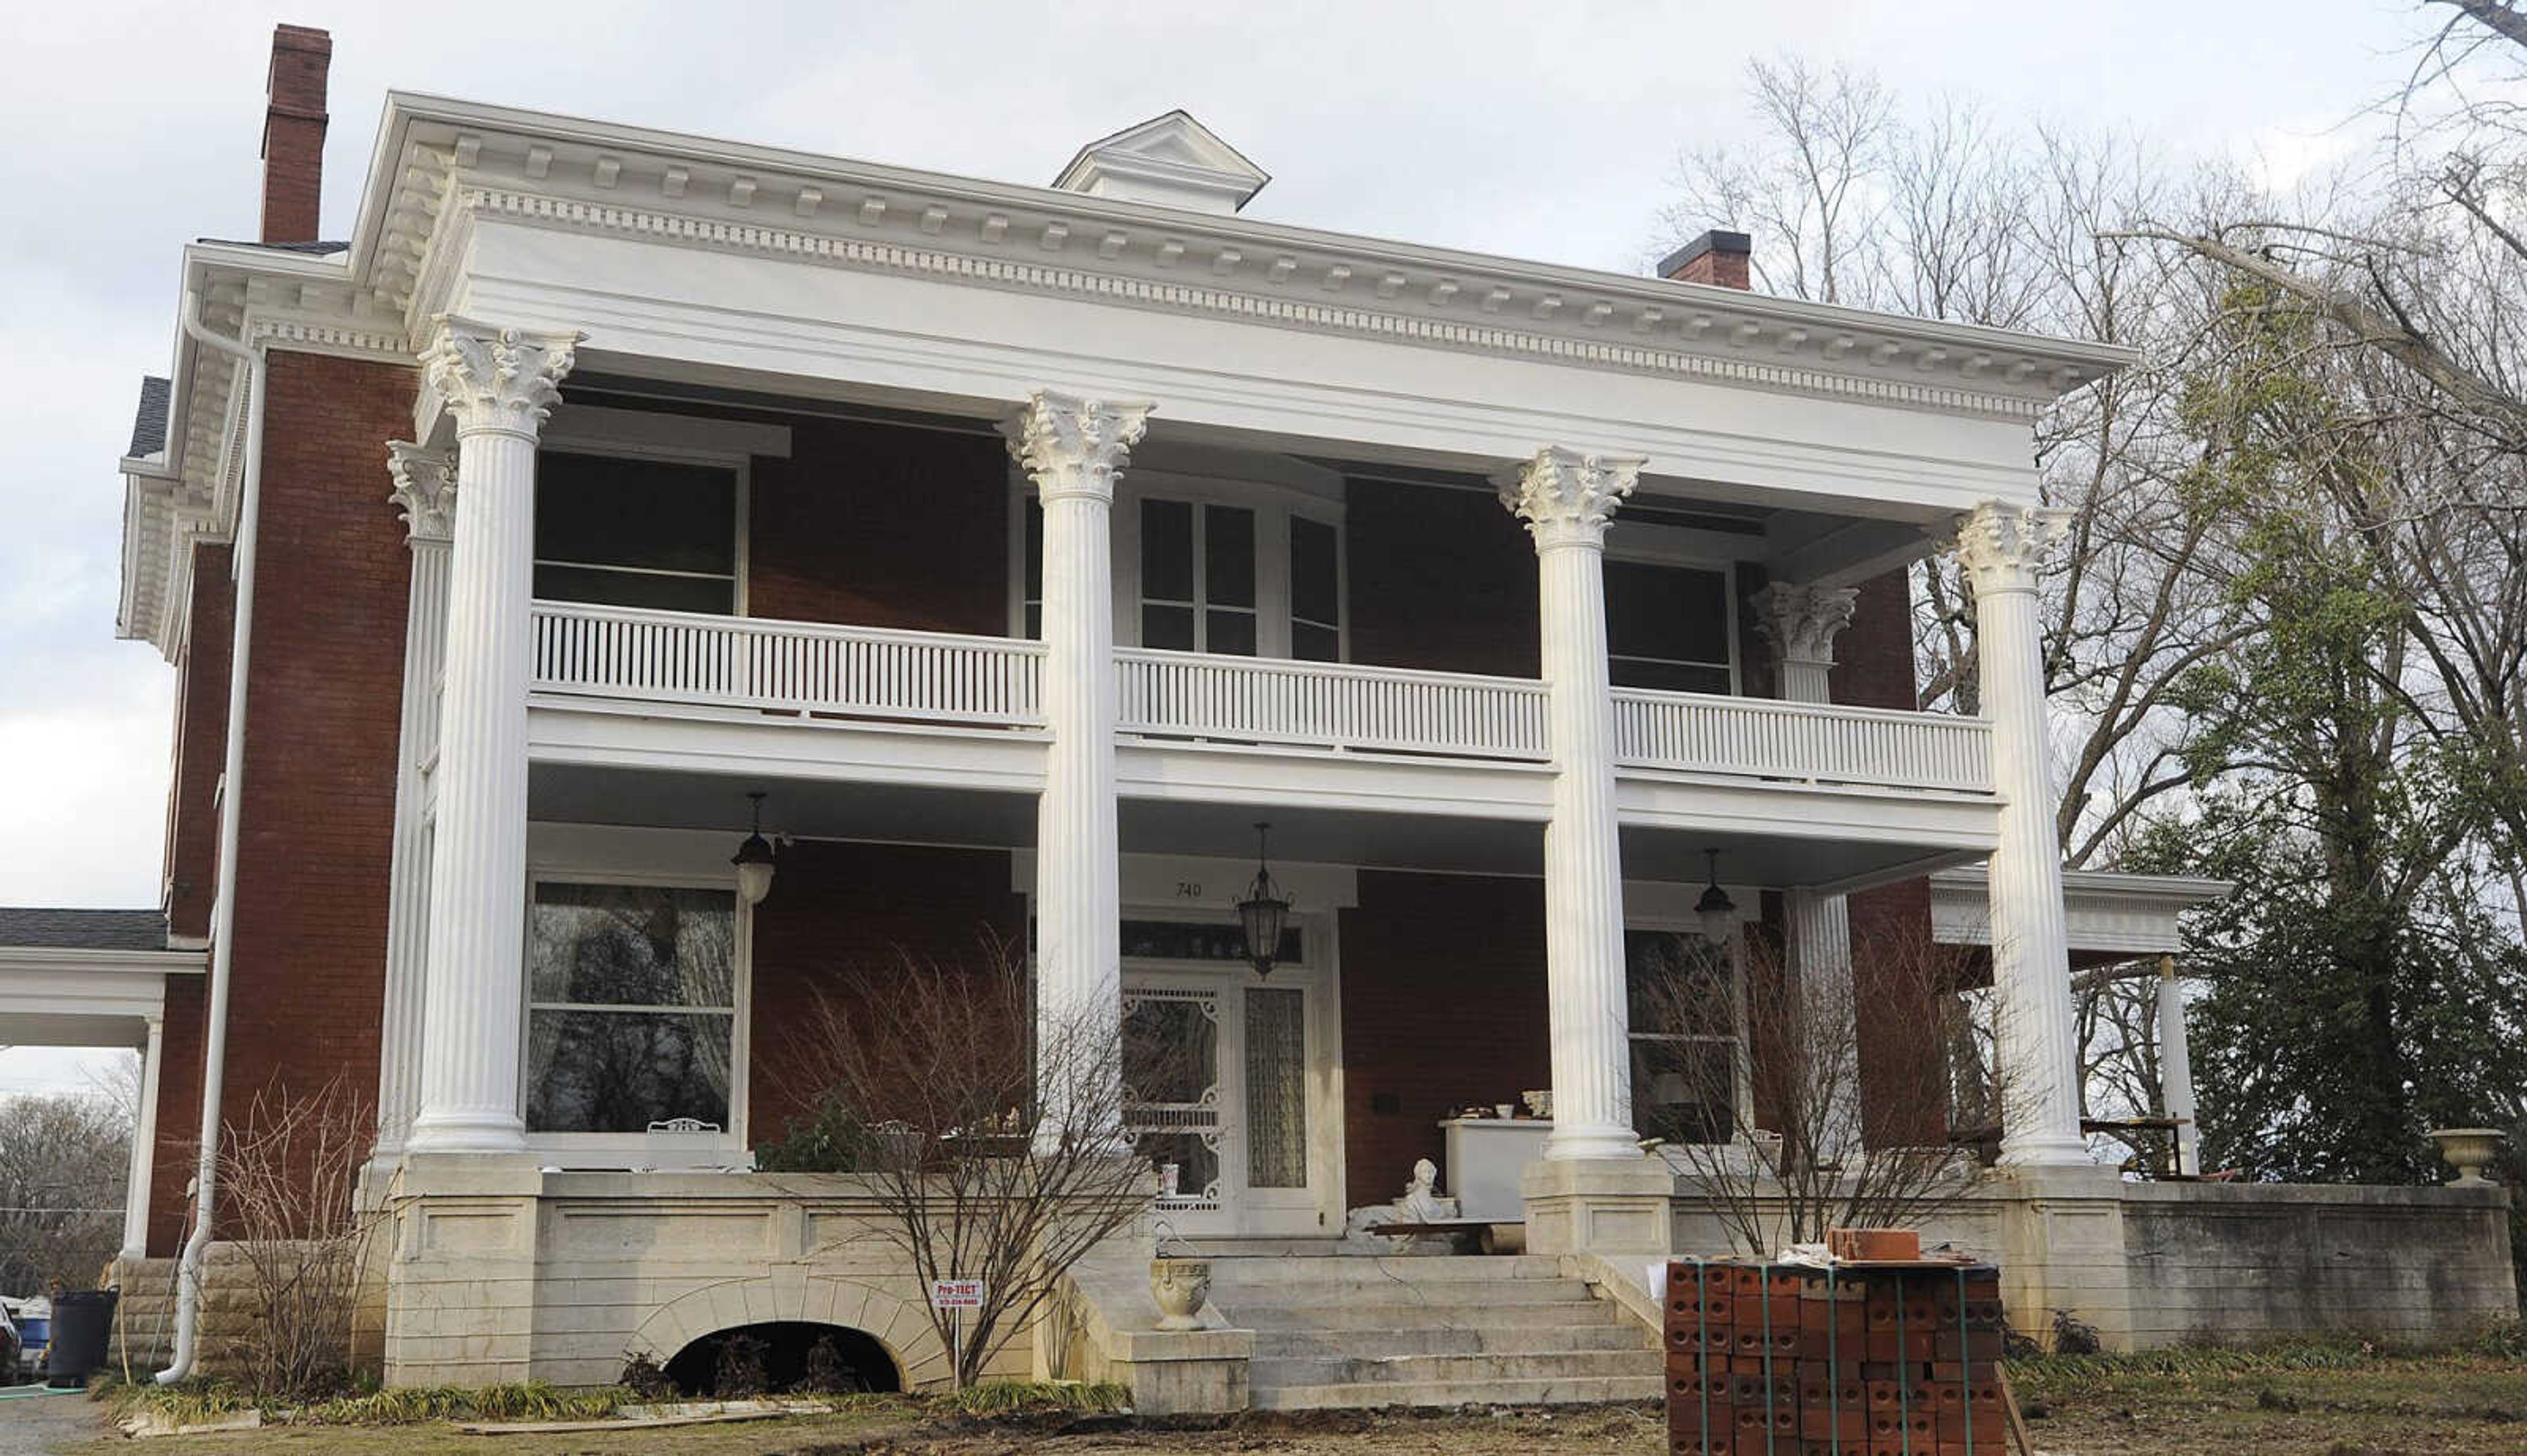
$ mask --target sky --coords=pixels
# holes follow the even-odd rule
[[[1048,182],[1080,144],[1177,106],[1189,111],[1274,176],[1247,212],[1273,221],[1629,272],[1680,240],[1657,229],[1679,151],[1743,140],[1746,63],[1789,55],[1873,71],[1901,96],[1974,98],[1998,119],[2147,133],[2179,156],[2228,157],[2286,180],[2353,147],[2348,119],[2402,76],[2429,20],[2415,0],[2132,0],[2087,7],[2013,0],[1668,0],[1654,4],[1282,0],[1273,6],[1190,6],[1093,0],[663,4],[631,0],[249,5],[83,1],[12,7],[11,83],[0,94],[15,179],[0,210],[0,904],[147,906],[158,901],[175,677],[147,644],[114,639],[123,452],[139,376],[170,368],[180,244],[256,233],[264,71],[275,22],[319,25],[334,33],[324,235],[346,236],[387,89],[393,87],[1022,182]],[[78,1080],[77,1058],[0,1050],[0,1092]]]

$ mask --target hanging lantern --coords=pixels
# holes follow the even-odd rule
[[[751,791],[752,827],[748,837],[744,840],[731,862],[737,868],[739,896],[748,906],[759,905],[768,894],[775,874],[775,857],[773,847],[761,832],[760,818],[765,791]]]
[[[1716,943],[1724,943],[1733,930],[1736,917],[1733,901],[1718,883],[1716,867],[1719,849],[1706,849],[1709,866],[1709,883],[1695,906],[1703,936]]]
[[[1273,879],[1268,868],[1268,823],[1259,823],[1259,870],[1236,907],[1243,931],[1246,955],[1259,977],[1267,977],[1273,967],[1292,902]]]

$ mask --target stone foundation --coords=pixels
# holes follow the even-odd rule
[[[439,1159],[414,1154],[392,1200],[394,1244],[388,1268],[384,1368],[388,1384],[480,1384],[536,1378],[569,1385],[611,1382],[634,1352],[665,1362],[695,1338],[739,1326],[785,1320],[862,1330],[884,1345],[907,1390],[948,1384],[950,1357],[927,1320],[926,1296],[886,1232],[885,1215],[860,1180],[843,1175],[559,1173],[479,1156]],[[1000,1351],[987,1374],[1023,1379],[1033,1359],[1023,1330]]]
[[[2012,1328],[2048,1341],[2057,1311],[2092,1327],[2108,1349],[2151,1348],[2200,1336],[2239,1341],[2284,1332],[2346,1331],[2423,1340],[2459,1337],[2491,1320],[2517,1317],[2519,1308],[2507,1233],[2508,1192],[2495,1184],[2407,1187],[2124,1181],[2108,1169],[1999,1170],[1937,1216],[1920,1222],[1926,1247],[1946,1244],[1999,1264]],[[1676,1250],[1715,1256],[1733,1252],[1728,1228],[1689,1177],[1677,1177],[1674,1207]]]

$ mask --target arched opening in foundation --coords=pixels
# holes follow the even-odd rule
[[[695,1397],[730,1399],[792,1393],[892,1392],[902,1389],[902,1376],[892,1356],[875,1336],[857,1329],[806,1322],[767,1322],[719,1330],[693,1340],[666,1363],[665,1373],[683,1394]]]

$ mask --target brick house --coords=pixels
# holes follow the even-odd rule
[[[1172,1227],[1222,1249],[1327,1244],[1426,1156],[1462,1197],[1482,1182],[1528,1237],[1515,1277],[1591,1286],[1620,1325],[1640,1264],[1700,1229],[1691,1179],[1641,1142],[1736,1136],[1748,1118],[1708,1091],[1758,1056],[1738,1020],[1664,1035],[1626,1023],[1643,968],[1681,957],[1730,976],[1751,943],[1779,944],[1796,976],[1871,980],[1862,946],[1905,936],[1982,947],[2011,1088],[1993,1183],[1957,1235],[2004,1262],[2019,1309],[2078,1308],[2118,1342],[2167,1339],[2206,1322],[2136,1249],[2164,1220],[2226,1198],[2243,1248],[2311,1205],[2117,1177],[2084,1139],[2071,1017],[2073,964],[2174,951],[2174,912],[2218,886],[2063,874],[2054,847],[2033,575],[2055,527],[2038,505],[2031,427],[2050,400],[2124,365],[2120,349],[1776,299],[1747,291],[1746,239],[1715,231],[1638,278],[1245,220],[1264,174],[1180,111],[1089,144],[1049,187],[1012,185],[404,93],[389,94],[349,240],[316,238],[328,38],[285,25],[275,40],[262,238],[188,245],[175,370],[147,387],[129,456],[122,631],[156,644],[181,678],[157,1000],[120,1022],[150,1047],[155,1132],[136,1161],[128,1280],[216,1238],[187,1197],[197,1133],[245,1117],[255,1098],[349,1086],[379,1108],[370,1192],[395,1208],[384,1356],[390,1381],[607,1380],[624,1355],[778,1319],[864,1330],[910,1382],[941,1371],[901,1271],[824,1259],[813,1230],[852,1215],[849,1189],[747,1172],[817,1093],[786,1038],[837,978],[902,953],[955,958],[989,932],[1028,954],[1040,1001],[1153,1036],[1201,1036],[1209,1081],[1149,1152]],[[1155,1392],[1159,1367],[1201,1372],[1181,1404],[1377,1399],[1240,1334],[1233,1280],[1222,1333],[1179,1350],[1101,1294],[1101,1360]],[[1962,552],[1978,594],[1985,719],[1917,712],[1906,568],[1937,548]],[[2468,1280],[2507,1277],[2498,1202],[2478,1194],[2379,1193]],[[1646,1393],[1657,1356],[1598,1340],[1541,1350],[1532,1398]],[[1265,975],[1239,929],[1262,821],[1292,914]],[[1944,1140],[1946,1106],[1870,1107],[1872,1141]],[[730,856],[752,824],[781,836],[769,893],[750,903]],[[2351,1303],[2425,1322],[2477,1295],[2470,1292]],[[1864,1063],[1937,1056],[1861,1021]],[[1551,1120],[1462,1118],[1550,1088]],[[1395,1379],[1400,1399],[1465,1388],[1439,1366]],[[653,1171],[668,1123],[693,1161],[712,1171]]]

